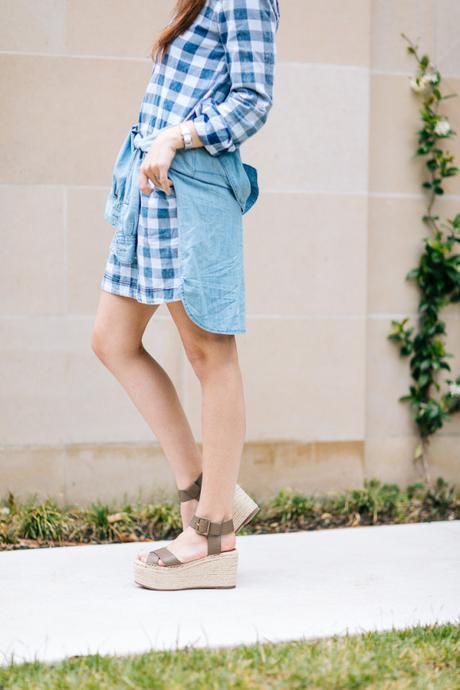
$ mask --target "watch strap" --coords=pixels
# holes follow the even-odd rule
[[[184,144],[184,149],[188,149],[193,147],[192,136],[188,128],[185,124],[186,123],[180,123],[179,127],[182,137]]]

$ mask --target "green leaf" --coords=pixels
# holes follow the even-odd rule
[[[406,280],[416,279],[418,277],[419,273],[419,269],[417,268],[413,268],[408,272],[406,276]]]
[[[407,395],[402,396],[398,398],[398,401],[403,402],[404,402],[412,400],[412,395],[407,394]]]

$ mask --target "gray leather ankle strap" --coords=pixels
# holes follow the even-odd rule
[[[197,533],[207,537],[208,541],[208,555],[215,555],[221,553],[221,535],[232,533],[234,530],[233,518],[222,522],[211,522],[208,518],[200,517],[195,514],[191,520],[190,525]]]
[[[199,477],[193,482],[185,489],[178,489],[178,494],[180,502],[185,502],[194,499],[199,499],[201,491],[202,477],[202,473],[200,473]]]

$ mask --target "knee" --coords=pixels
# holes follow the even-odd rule
[[[93,351],[96,355],[103,363],[107,363],[110,357],[110,342],[107,334],[105,330],[96,326],[92,331],[91,342],[91,347]]]
[[[210,342],[197,342],[186,347],[186,355],[197,377],[201,381],[207,378],[215,372],[234,365],[237,361],[233,336],[218,335],[218,342],[212,341]]]
[[[195,345],[186,348],[186,354],[187,358],[193,369],[198,378],[200,379],[204,376],[210,365],[210,358],[207,349],[203,347]]]
[[[120,336],[110,332],[105,328],[96,325],[93,330],[91,340],[91,347],[96,356],[109,368],[111,364],[138,353],[143,344],[140,342],[133,343],[131,339],[120,338]]]

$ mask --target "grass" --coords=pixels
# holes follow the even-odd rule
[[[36,662],[0,668],[0,689],[5,690],[184,690],[341,690],[358,690],[362,689],[383,690],[458,690],[460,686],[460,625],[418,627],[405,631],[394,631],[382,633],[368,633],[358,636],[335,637],[318,641],[247,645],[228,649],[205,649],[191,648],[168,652],[151,652],[140,655],[122,657],[102,656],[74,657],[52,665]]]
[[[382,524],[393,524],[456,519],[460,519],[460,492],[439,477],[431,487],[418,482],[403,489],[394,484],[383,484],[377,480],[366,481],[363,488],[335,495],[309,496],[287,489],[281,490],[275,497],[261,504],[261,509],[243,533],[270,533]],[[0,504],[0,549],[30,548],[88,543],[103,543],[167,539],[173,539],[182,529],[178,502],[105,504],[97,501],[88,508],[73,506],[60,507],[51,499],[40,502],[33,498],[20,503],[11,492],[8,498]]]

